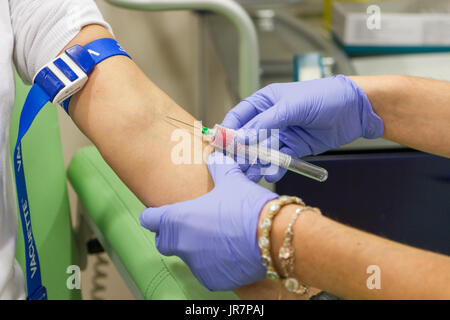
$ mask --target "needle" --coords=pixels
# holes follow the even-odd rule
[[[195,128],[195,126],[191,124],[185,122],[171,117],[167,115],[165,115],[165,117],[178,122],[194,128]]]

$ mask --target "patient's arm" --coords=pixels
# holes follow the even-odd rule
[[[180,107],[146,77],[134,62],[126,57],[118,56],[105,60],[95,68],[83,90],[71,99],[69,111],[73,120],[84,134],[92,140],[104,158],[122,180],[146,206],[158,206],[194,198],[206,193],[213,188],[213,183],[205,164],[186,164],[176,165],[171,160],[172,148],[179,142],[171,140],[171,134],[178,124],[169,122],[161,115],[165,114],[192,124],[195,119]],[[277,298],[279,286],[274,282],[266,280],[236,291],[242,298]],[[80,33],[67,47],[77,44],[84,45],[96,39],[111,36],[103,27],[92,25],[83,29]]]
[[[90,138],[99,150],[103,157],[124,182],[146,206],[159,206],[200,196],[211,189],[213,185],[206,166],[201,164],[179,165],[173,164],[171,160],[171,149],[177,142],[171,142],[171,133],[176,127],[163,118],[161,114],[166,114],[193,124],[193,118],[173,101],[153,83],[145,75],[133,61],[123,56],[117,56],[108,59],[96,66],[83,90],[71,99],[69,112],[73,120],[85,135]],[[107,30],[99,26],[93,25],[84,28],[76,38],[68,46],[78,43],[83,45],[98,38],[111,37]]]

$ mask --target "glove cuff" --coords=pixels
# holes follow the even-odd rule
[[[360,110],[360,115],[362,132],[362,136],[367,139],[373,139],[380,138],[384,131],[384,125],[382,119],[374,112],[370,101],[367,95],[351,78],[345,77],[350,83],[355,91],[358,98],[358,103]]]

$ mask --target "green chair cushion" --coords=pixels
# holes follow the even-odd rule
[[[68,171],[69,179],[97,230],[101,235],[100,240],[106,243],[113,251],[113,255],[118,258],[133,282],[145,299],[235,299],[239,298],[232,292],[210,292],[197,281],[185,263],[176,256],[167,257],[160,254],[155,247],[154,234],[140,226],[139,216],[144,206],[105,162],[96,148],[92,147],[86,147],[77,151],[70,164]]]

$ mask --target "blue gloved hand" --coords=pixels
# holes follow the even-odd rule
[[[276,194],[248,180],[234,161],[220,153],[213,153],[208,160],[208,167],[215,184],[214,189],[209,193],[195,199],[157,208],[150,208],[143,211],[141,215],[141,224],[156,234],[155,243],[160,253],[167,256],[175,255],[180,257],[189,267],[197,279],[209,290],[229,290],[255,282],[265,277],[266,268],[260,263],[260,253],[257,243],[257,226],[260,212],[267,202],[278,197]]]
[[[242,101],[234,108],[228,112],[222,124],[223,126],[234,129],[279,129],[279,147],[281,151],[297,157],[318,154],[333,149],[351,142],[361,137],[372,139],[381,137],[384,129],[382,120],[373,111],[367,96],[363,90],[352,80],[342,75],[338,75],[333,77],[303,82],[272,84],[260,90]],[[262,177],[258,165],[254,165],[249,168],[244,166],[240,167],[252,181],[257,181]],[[267,181],[272,182],[278,181],[285,173],[286,169],[280,169],[275,174],[265,177]]]

